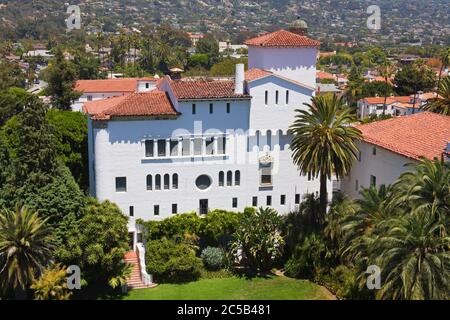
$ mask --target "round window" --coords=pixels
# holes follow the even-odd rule
[[[205,190],[211,186],[212,182],[210,177],[206,175],[200,175],[196,180],[196,186],[201,190]]]

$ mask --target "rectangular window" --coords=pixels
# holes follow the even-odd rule
[[[192,114],[196,114],[196,104],[192,104]]]
[[[134,206],[130,206],[129,209],[129,215],[130,217],[134,217]]]
[[[170,140],[170,150],[171,156],[178,156],[178,145],[179,141],[177,140]]]
[[[290,104],[289,103],[289,90],[286,90],[286,105]]]
[[[190,154],[190,138],[188,137],[184,137],[182,141],[182,155],[185,156],[189,156]]]
[[[226,154],[226,137],[219,137],[218,140],[218,154]]]
[[[300,204],[300,194],[295,194],[295,204]]]
[[[213,155],[214,153],[214,141],[213,137],[210,137],[206,138],[206,154],[209,155]]]
[[[356,178],[355,183],[355,191],[358,191],[359,189],[359,182]]]
[[[201,138],[195,138],[194,141],[194,155],[202,155],[202,149],[203,139]]]
[[[268,92],[266,89],[265,94],[265,105],[269,104],[268,103]]]
[[[280,199],[280,203],[281,205],[285,205],[286,203],[286,196],[285,195],[281,195]]]
[[[358,151],[358,161],[361,162],[362,158],[362,152],[360,151]]]
[[[177,204],[172,204],[172,214],[177,214]]]
[[[160,212],[160,208],[159,205],[154,205],[154,214],[155,216],[159,216]]]
[[[165,157],[166,155],[166,141],[165,139],[163,140],[161,139],[157,141],[158,151],[158,157]]]
[[[373,147],[372,150],[372,154],[375,155],[377,154],[377,150],[376,147]]]
[[[231,105],[232,104],[228,103],[226,105],[226,113],[230,113],[231,111]]]
[[[252,199],[252,205],[253,207],[257,207],[258,203],[258,197],[254,196]]]
[[[126,177],[116,177],[115,182],[116,188],[116,192],[126,192],[127,190],[127,188]]]
[[[149,83],[145,83],[145,88],[148,89],[149,89]]]
[[[270,196],[267,196],[266,200],[266,204],[267,206],[271,206],[272,204],[272,196],[268,195]]]
[[[233,198],[232,201],[232,206],[233,208],[237,208],[238,204],[238,198]]]
[[[376,187],[376,176],[371,175],[370,178],[370,186]]]
[[[145,143],[145,156],[148,157],[154,157],[154,141],[152,140],[146,140]]]
[[[92,101],[93,99],[92,95],[88,95],[87,97],[87,101]]]
[[[279,99],[279,92],[280,91],[276,90],[275,95],[275,104],[278,105]]]
[[[212,114],[213,112],[213,105],[211,102],[209,105],[209,113]]]
[[[261,185],[272,185],[272,170],[271,166],[265,166],[261,168],[261,179],[260,181]]]

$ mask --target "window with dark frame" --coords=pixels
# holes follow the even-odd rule
[[[286,195],[281,195],[280,198],[280,203],[281,205],[285,205],[286,203]]]
[[[155,216],[159,216],[160,212],[160,208],[159,205],[154,205],[154,214]]]
[[[177,204],[172,204],[172,214],[177,214],[177,210],[178,212],[177,208]]]
[[[268,195],[266,198],[266,204],[267,206],[271,206],[272,204],[272,196]]]
[[[212,114],[213,112],[213,103],[210,103],[209,106],[209,113]]]
[[[238,198],[233,198],[232,201],[232,206],[233,208],[237,208],[238,206]]]
[[[257,207],[258,203],[258,197],[256,196],[255,195],[252,199],[252,205],[253,207]]]
[[[127,184],[126,177],[117,177],[115,178],[116,192],[126,192],[127,190]]]
[[[228,103],[226,105],[226,113],[230,113],[231,111],[231,105],[232,104]]]
[[[146,140],[145,143],[145,156],[148,157],[154,157],[154,141],[152,140]]]
[[[129,206],[129,215],[130,217],[134,217],[134,206]]]
[[[286,90],[286,105],[290,104],[289,103],[289,90]]]
[[[196,104],[192,104],[192,114],[196,114]]]
[[[300,194],[295,194],[295,204],[300,204],[300,198],[301,200]]]
[[[165,157],[166,155],[166,141],[165,139],[161,139],[157,141],[158,151],[158,157]]]
[[[265,105],[268,105],[268,92],[266,89],[265,94]]]

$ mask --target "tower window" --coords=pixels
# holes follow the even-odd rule
[[[148,157],[153,157],[154,155],[154,144],[153,140],[146,140],[145,143],[145,156]]]
[[[146,180],[147,190],[152,190],[153,186],[152,179],[152,175],[147,175]]]
[[[224,173],[225,172],[221,171],[219,173],[219,186],[224,186]]]
[[[235,186],[240,186],[240,171],[238,170],[236,171],[235,172]]]
[[[231,105],[232,104],[228,103],[226,105],[226,113],[230,113],[231,111]]]
[[[192,114],[196,114],[196,104],[192,104]]]
[[[232,171],[228,171],[227,174],[227,186],[232,186]]]
[[[161,177],[158,173],[155,177],[155,190],[161,190]]]
[[[172,179],[172,188],[174,189],[178,189],[178,174],[173,174]]]
[[[170,178],[169,174],[165,174],[164,177],[164,190],[168,190],[170,187]]]
[[[290,104],[289,103],[289,90],[286,90],[286,105]]]
[[[265,94],[265,105],[269,104],[268,103],[268,92],[266,89]]]
[[[209,105],[209,113],[212,114],[213,112],[213,105],[211,102]]]
[[[158,157],[165,157],[166,155],[166,140],[162,139],[160,141],[159,139],[157,143],[158,147]]]
[[[127,186],[126,177],[116,177],[115,181],[116,183],[116,192],[126,192],[127,190]]]
[[[275,95],[275,104],[277,104],[278,106],[279,100],[279,92],[280,91],[276,90]]]

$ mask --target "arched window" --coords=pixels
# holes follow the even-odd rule
[[[232,186],[232,171],[228,171],[227,174],[227,186]]]
[[[259,149],[260,143],[260,132],[258,129],[255,133],[256,137],[256,144],[258,147]]]
[[[221,171],[219,173],[219,186],[224,186],[224,173],[225,172]]]
[[[277,136],[279,148],[281,150],[285,150],[285,147],[283,142],[284,138],[283,140],[283,134],[282,130],[278,130],[277,132]]]
[[[178,189],[178,174],[173,174],[172,177],[172,188],[174,189]]]
[[[158,173],[155,177],[155,190],[161,190],[161,177]]]
[[[235,186],[240,186],[240,171],[238,170],[236,171],[235,172]]]
[[[170,176],[169,174],[165,174],[164,177],[164,190],[168,190],[170,187]]]
[[[147,175],[146,180],[147,190],[152,190],[153,186],[153,184],[152,175],[148,174],[150,175]]]

